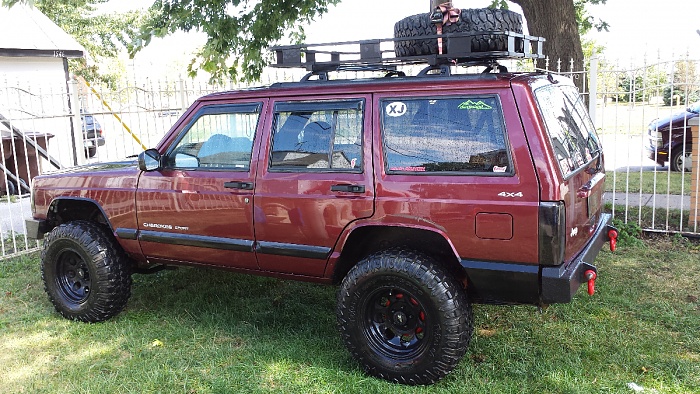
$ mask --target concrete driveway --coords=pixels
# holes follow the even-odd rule
[[[0,202],[0,234],[3,238],[9,236],[12,231],[19,233],[25,233],[24,220],[31,217],[31,208],[29,195],[25,197],[21,197],[17,202]]]

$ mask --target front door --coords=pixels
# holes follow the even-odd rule
[[[255,269],[257,265],[253,248],[254,243],[253,222],[253,193],[255,181],[255,167],[251,160],[264,102],[232,103],[224,105],[202,105],[194,114],[170,146],[163,148],[162,170],[144,173],[140,176],[136,200],[140,244],[144,254],[150,261],[184,261],[208,265]]]
[[[368,106],[370,96],[362,97],[339,97],[302,101],[291,99],[278,99],[270,103],[275,112],[266,128],[271,147],[266,150],[261,149],[261,155],[269,159],[266,166],[259,169],[255,200],[256,234],[256,250],[260,268],[268,271],[292,273],[311,276],[321,276],[336,242],[343,231],[354,220],[372,215],[374,194],[371,155],[371,115]]]

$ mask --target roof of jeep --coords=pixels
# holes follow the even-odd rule
[[[418,90],[427,88],[437,90],[455,88],[501,88],[508,87],[516,80],[522,83],[535,79],[546,78],[546,74],[540,73],[512,73],[480,74],[460,74],[448,76],[435,75],[423,76],[388,77],[353,79],[321,80],[313,80],[298,82],[291,82],[275,83],[271,85],[251,88],[213,93],[202,97],[198,101],[218,100],[228,97],[244,98],[285,96],[291,94],[301,96],[310,95],[340,93],[358,93],[381,92]]]

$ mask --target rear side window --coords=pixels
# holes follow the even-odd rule
[[[386,99],[381,102],[382,114],[382,127],[386,172],[392,174],[425,174],[444,173],[448,175],[512,175],[513,171],[506,139],[502,108],[496,96],[481,96],[473,97],[459,97]]]
[[[276,103],[275,109],[270,167],[272,171],[323,172],[362,172],[362,159],[363,101],[359,100],[345,101],[287,102]]]
[[[561,86],[551,85],[536,90],[535,95],[549,135],[553,150],[563,175],[565,178],[574,172],[583,167],[597,156],[601,149],[595,130],[576,88],[572,86]]]

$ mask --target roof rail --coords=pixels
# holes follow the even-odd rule
[[[545,57],[542,52],[545,39],[541,37],[535,37],[509,31],[480,31],[469,33],[452,33],[436,35],[324,43],[277,46],[270,48],[275,54],[275,62],[270,66],[280,68],[303,68],[315,75],[325,74],[329,71],[358,70],[395,70],[397,65],[427,64],[432,67],[444,65],[457,65],[490,64],[499,60],[520,59],[540,59]],[[446,39],[446,50],[441,54],[395,57],[394,44],[401,41],[436,40],[440,38]],[[498,35],[507,38],[507,49],[496,51],[472,51],[472,38],[486,35]]]

